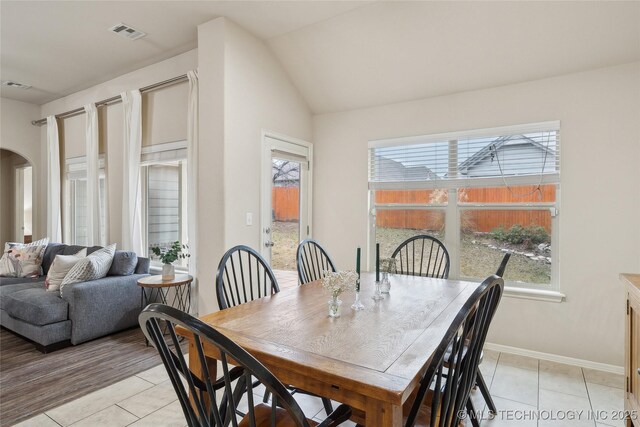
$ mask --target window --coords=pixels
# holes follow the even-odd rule
[[[481,280],[494,273],[506,251],[512,254],[505,276],[507,286],[551,290],[558,290],[557,259],[558,249],[559,155],[559,122],[546,123],[428,136],[369,142],[369,181],[371,216],[370,225],[371,241],[381,243],[381,257],[390,257],[394,249],[405,239],[418,234],[428,234],[443,240],[451,256],[450,278]]]
[[[141,163],[142,214],[143,243],[147,251],[145,255],[151,257],[153,263],[159,265],[160,263],[151,252],[152,247],[168,248],[176,241],[183,243],[187,241],[187,194],[186,187],[187,177],[186,142],[179,142],[143,147]],[[174,265],[187,268],[187,260],[177,260]]]
[[[85,157],[77,157],[79,158],[68,159],[66,163],[66,188],[67,212],[65,216],[65,240],[72,244],[88,246],[87,218],[87,188],[86,161]],[[106,184],[104,166],[104,158],[99,158],[99,199],[100,205],[99,209],[100,219],[100,245],[106,245],[107,239],[106,222],[107,224],[106,211]]]

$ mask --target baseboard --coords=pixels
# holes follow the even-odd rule
[[[624,367],[585,360],[547,353],[509,346],[491,343],[485,343],[484,348],[490,350],[535,358],[543,360],[566,364],[591,369],[603,371],[611,373],[624,375]]]

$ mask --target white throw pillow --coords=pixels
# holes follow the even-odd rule
[[[0,276],[13,277],[36,277],[42,275],[42,270],[41,266],[43,258],[48,242],[48,237],[28,244],[9,242],[5,244],[4,252],[0,261]]]
[[[72,255],[56,255],[45,280],[45,289],[48,291],[59,291],[62,282],[72,267],[76,265],[81,260],[86,257],[87,248],[85,248]]]
[[[94,252],[82,259],[72,267],[63,280],[60,286],[61,297],[63,295],[65,286],[71,284],[99,279],[106,276],[112,263],[115,251],[117,245],[113,244]]]

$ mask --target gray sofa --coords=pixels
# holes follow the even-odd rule
[[[60,297],[60,292],[46,292],[44,282],[48,271],[56,255],[68,255],[77,253],[83,246],[68,245],[52,243],[46,247],[42,266],[44,275],[37,278],[18,278],[0,277],[0,325],[34,342],[39,350],[45,353],[71,344],[77,344],[137,325],[138,315],[141,309],[141,291],[137,284],[137,280],[149,274],[149,258],[138,257],[132,252],[117,251],[107,277],[101,279],[65,286],[64,297]],[[87,254],[100,249],[99,245],[87,248]]]

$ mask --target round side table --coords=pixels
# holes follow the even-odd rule
[[[184,312],[189,313],[191,308],[191,284],[193,280],[193,276],[186,274],[176,274],[174,279],[170,280],[163,280],[161,275],[148,276],[138,280],[137,283],[141,288],[141,310],[150,303],[159,302],[173,307]]]

